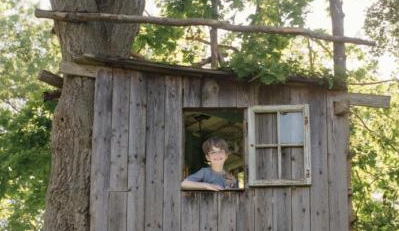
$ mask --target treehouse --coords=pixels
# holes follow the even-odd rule
[[[337,87],[330,89],[317,79],[290,77],[284,85],[265,85],[258,82],[239,81],[231,72],[158,64],[146,61],[86,56],[71,62],[62,62],[61,73],[95,78],[95,91],[91,170],[90,215],[92,231],[125,231],[156,230],[185,231],[212,230],[216,231],[231,230],[262,231],[266,230],[293,231],[342,231],[349,230],[351,215],[350,160],[348,153],[348,109],[350,105],[385,107],[389,106],[389,97],[348,93],[344,88]],[[201,143],[210,136],[219,136],[228,141],[231,151],[225,167],[240,180],[240,188],[216,192],[182,190],[180,184],[186,176],[204,166],[204,157],[200,149]]]

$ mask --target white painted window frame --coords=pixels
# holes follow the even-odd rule
[[[265,186],[281,186],[304,185],[311,185],[311,173],[310,132],[309,109],[309,104],[305,104],[301,105],[259,105],[248,107],[248,173],[248,182],[250,187]],[[304,144],[294,144],[290,146],[303,146],[304,154],[304,178],[299,180],[295,180],[281,179],[281,148],[282,146],[280,142],[280,113],[284,113],[287,112],[302,112],[304,120],[303,122],[304,130]],[[256,148],[264,147],[270,147],[277,147],[278,151],[278,180],[256,180]],[[255,113],[277,113],[277,144],[256,144],[255,123]],[[282,145],[286,147],[291,145]]]

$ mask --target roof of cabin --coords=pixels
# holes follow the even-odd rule
[[[87,54],[74,58],[74,62],[81,64],[85,64],[103,66],[141,71],[146,72],[168,75],[174,75],[196,77],[203,77],[221,79],[225,79],[242,82],[251,82],[256,80],[249,78],[244,80],[237,77],[234,72],[230,71],[201,68],[187,66],[166,64],[143,60],[135,59],[131,59],[116,57],[93,55]],[[318,86],[334,90],[346,90],[346,87],[336,82],[331,86],[329,79],[317,77],[289,76],[288,77],[285,84],[298,84]]]

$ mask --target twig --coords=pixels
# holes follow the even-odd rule
[[[357,85],[361,86],[368,85],[372,85],[384,83],[391,82],[398,82],[399,84],[399,79],[388,79],[390,80],[385,80],[373,82],[356,83],[349,83],[349,85]]]
[[[380,139],[386,138],[385,137],[380,135],[376,132],[369,128],[363,120],[357,113],[353,113],[356,118],[358,118],[361,123],[365,129],[369,131],[372,135]],[[387,143],[388,147],[389,146],[395,151],[399,154],[399,150],[391,144]]]
[[[20,110],[16,107],[18,106],[16,106],[8,100],[4,99],[1,99],[4,103],[8,105],[16,112],[20,112]]]
[[[209,45],[210,45],[212,44],[208,41],[204,39],[198,37],[190,36],[192,37],[187,37],[184,39],[189,40],[196,41]],[[226,45],[221,45],[219,44],[218,46],[223,48],[232,50],[236,52],[238,52],[240,51],[236,48],[232,46]]]
[[[329,57],[333,57],[333,55],[329,49],[320,41],[316,39],[310,38],[311,40],[315,42],[325,50],[329,56]]]
[[[200,18],[192,18],[184,19],[168,18],[118,14],[98,13],[67,12],[48,11],[37,9],[35,11],[35,16],[39,18],[48,18],[59,21],[77,22],[98,21],[103,21],[119,23],[145,23],[161,25],[176,26],[207,26],[234,32],[279,34],[286,35],[298,35],[318,39],[335,42],[359,44],[371,46],[375,46],[377,44],[373,41],[343,36],[334,36],[320,33],[307,29],[291,27],[273,27],[257,25],[250,25],[246,26],[240,25],[234,25],[224,21]]]

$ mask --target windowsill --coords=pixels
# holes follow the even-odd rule
[[[245,188],[233,188],[231,189],[223,189],[219,191],[208,190],[206,189],[181,189],[181,191],[188,192],[195,192],[199,191],[212,192],[231,192],[229,191],[234,192],[240,192],[245,191]]]

